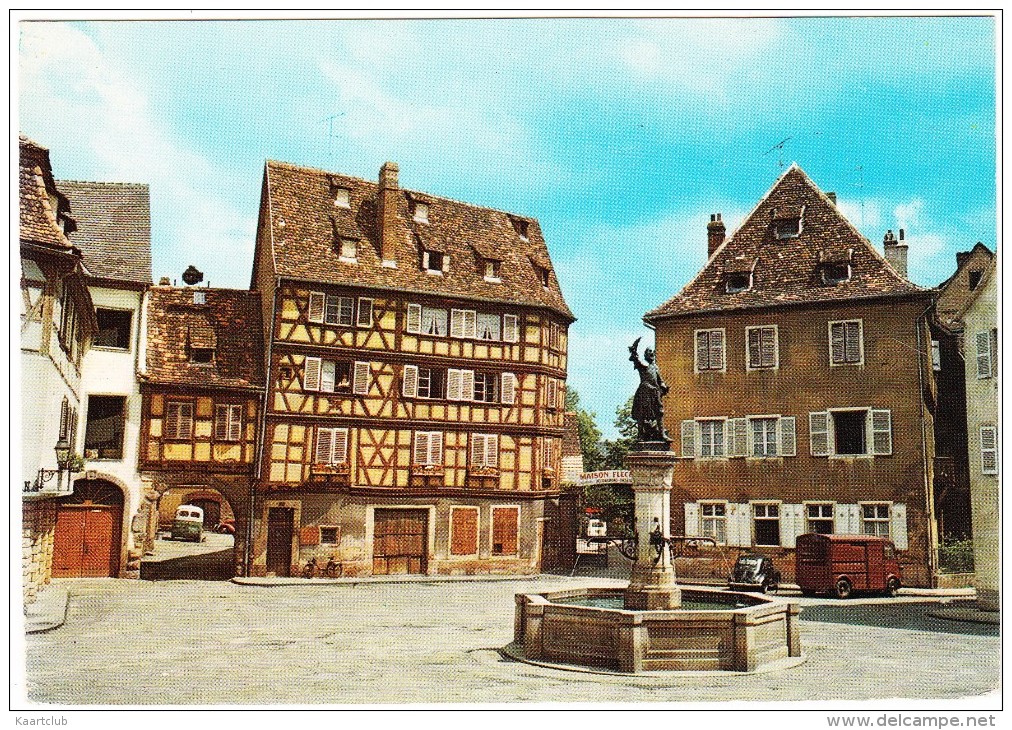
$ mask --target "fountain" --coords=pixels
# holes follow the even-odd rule
[[[677,458],[670,450],[670,440],[663,428],[661,399],[669,390],[660,377],[651,349],[645,351],[643,364],[637,356],[638,338],[630,348],[630,357],[640,376],[640,385],[634,397],[632,415],[638,426],[638,439],[627,458],[633,487],[637,548],[628,588],[592,588],[517,595],[513,642],[506,651],[529,663],[597,668],[623,672],[728,670],[749,673],[802,663],[798,604],[758,595],[702,587],[682,588],[678,586],[670,550],[670,503],[673,468]]]

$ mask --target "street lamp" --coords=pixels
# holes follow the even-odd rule
[[[69,471],[71,459],[71,446],[65,437],[61,437],[54,448],[56,456],[57,469],[51,469],[39,468],[34,484],[25,481],[25,491],[36,492],[42,491],[44,485],[50,481],[53,476],[57,476],[57,492],[62,491],[62,475],[64,470]]]

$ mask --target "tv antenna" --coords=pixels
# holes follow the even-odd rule
[[[324,118],[320,121],[328,122],[328,154],[328,166],[332,167],[334,163],[333,156],[333,141],[335,137],[334,132],[334,121],[340,117],[345,116],[345,113],[339,113]]]
[[[783,155],[783,150],[785,145],[793,136],[789,136],[773,146],[762,155],[765,156],[771,154],[774,150],[778,150],[778,167],[782,170],[784,166]]]
[[[860,211],[860,226],[863,227],[864,223],[864,206],[865,204],[863,190],[864,186],[863,171],[863,165],[858,164],[855,169],[858,173],[858,182],[853,185],[859,189]]]

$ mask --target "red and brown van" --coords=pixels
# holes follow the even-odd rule
[[[832,593],[841,598],[846,598],[856,591],[867,592],[881,592],[894,596],[901,585],[901,570],[893,543],[882,537],[868,535],[812,534],[799,535],[796,542],[796,580],[803,594]]]

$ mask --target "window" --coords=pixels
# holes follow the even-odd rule
[[[887,502],[877,504],[861,504],[861,528],[863,534],[874,535],[888,538],[890,535],[890,506]]]
[[[778,329],[776,325],[770,326],[746,327],[747,343],[747,366],[749,370],[764,369],[773,369],[778,367]]]
[[[931,340],[931,352],[932,368],[934,372],[941,372],[941,361],[940,342],[937,340]]]
[[[504,372],[501,377],[501,395],[500,400],[503,405],[514,405],[516,400],[516,395],[518,384],[517,377],[514,373]]]
[[[821,503],[817,504],[806,504],[807,532],[823,534],[833,534],[834,530],[834,505],[830,503]]]
[[[971,291],[976,289],[978,287],[982,277],[983,272],[980,270],[972,270],[968,272],[968,284]]]
[[[347,188],[336,188],[334,204],[337,207],[350,208],[350,190]]]
[[[754,544],[760,546],[780,546],[779,504],[753,504]]]
[[[357,240],[346,238],[341,238],[339,244],[339,260],[346,262],[357,262]]]
[[[415,221],[427,223],[429,222],[429,205],[423,202],[417,201],[414,204],[413,217]]]
[[[547,267],[543,267],[537,266],[537,271],[539,279],[543,287],[547,289],[550,285],[550,271]]]
[[[830,285],[838,284],[850,280],[851,276],[851,267],[849,263],[827,263],[822,268],[823,283]]]
[[[466,506],[452,506],[450,513],[450,555],[476,555],[478,551],[478,528],[479,508]]]
[[[194,290],[193,295],[193,305],[206,305],[206,292],[201,290]]]
[[[476,334],[478,340],[495,340],[497,341],[501,339],[501,322],[499,314],[477,313]]]
[[[823,456],[838,455],[844,456],[865,455],[887,456],[893,454],[891,420],[891,411],[886,409],[848,409],[823,412],[814,412],[809,414],[811,452],[813,456]]]
[[[402,388],[402,392],[405,397],[413,397],[429,399],[435,399],[444,397],[445,376],[442,370],[410,365],[405,365]]]
[[[778,455],[777,444],[777,433],[778,417],[770,418],[753,418],[749,419],[751,426],[751,438],[752,442],[751,455],[755,457],[774,457]]]
[[[750,272],[732,272],[727,274],[725,282],[726,292],[730,294],[742,292],[750,289],[752,285],[752,276]]]
[[[213,364],[215,350],[211,348],[192,347],[190,351],[190,362],[195,364],[206,365]]]
[[[163,430],[163,437],[167,440],[190,440],[192,433],[193,409],[193,402],[176,402],[170,401],[166,403]]]
[[[561,341],[562,327],[556,322],[548,322],[548,347],[552,350],[559,351],[561,346]]]
[[[448,400],[459,401],[470,401],[474,399],[474,371],[466,370],[449,369],[447,372],[447,379],[446,396]]]
[[[498,468],[498,434],[471,434],[470,439],[471,443],[470,464],[472,468]]]
[[[130,339],[132,315],[130,311],[104,309],[96,309],[96,315],[98,330],[94,342],[94,346],[130,350]]]
[[[725,419],[713,419],[711,420],[701,420],[697,421],[699,432],[699,440],[700,448],[699,455],[703,457],[721,457],[725,456],[724,434],[725,423]]]
[[[863,363],[863,325],[861,320],[829,322],[830,336],[830,352],[832,365],[859,364]]]
[[[980,436],[981,473],[987,475],[998,475],[998,464],[997,427],[993,425],[982,425],[979,430]]]
[[[511,218],[511,221],[515,230],[521,239],[526,241],[528,238],[529,223],[525,220],[516,218]]]
[[[304,371],[303,390],[329,393],[340,392],[346,392],[352,387],[351,376],[351,363],[347,361],[336,361],[324,360],[314,357],[306,357]]]
[[[474,339],[476,335],[476,328],[477,316],[475,310],[466,310],[452,309],[450,313],[450,336],[455,338],[470,339]]]
[[[700,505],[701,523],[701,532],[702,536],[713,538],[717,543],[722,544],[726,543],[726,504],[722,503],[703,503]]]
[[[492,555],[515,555],[518,551],[518,541],[519,507],[504,507],[494,506],[492,510]]]
[[[216,406],[215,433],[215,439],[218,441],[239,441],[241,438],[242,416],[242,405],[236,404],[221,404]]]
[[[507,342],[519,342],[519,333],[518,318],[516,315],[506,314],[503,318],[503,340]]]
[[[373,323],[373,299],[369,298],[358,298],[358,309],[357,326],[362,327],[371,327]]]
[[[354,322],[355,299],[350,297],[327,295],[326,302],[325,322],[328,324],[333,324],[345,326],[352,326]]]
[[[423,254],[423,268],[428,272],[437,273],[441,274],[444,270],[444,259],[445,255],[441,252],[426,250]]]
[[[123,458],[123,441],[126,412],[126,396],[97,396],[93,395],[88,397],[85,442],[85,457],[89,459],[102,459],[119,460]]]
[[[834,453],[840,455],[862,455],[868,453],[866,437],[867,428],[866,423],[867,411],[859,410],[855,411],[835,411],[831,412],[834,436]]]
[[[546,378],[546,408],[549,410],[556,410],[559,406],[559,381],[554,378]]]
[[[320,526],[320,540],[321,544],[337,544],[341,541],[339,539],[340,531],[339,527],[335,526]]]
[[[424,467],[439,467],[443,465],[443,432],[414,432],[413,465]]]
[[[347,428],[318,428],[317,431],[315,464],[334,465],[346,463],[348,450],[348,436],[349,432]]]
[[[724,329],[713,329],[711,330],[695,330],[695,363],[697,372],[712,371],[723,371],[725,367],[724,346]]]
[[[496,282],[500,281],[500,270],[501,262],[491,259],[484,259],[484,280]]]
[[[985,379],[993,377],[997,371],[997,329],[992,329],[975,333],[977,368],[977,379]]]
[[[476,373],[474,377],[474,400],[479,402],[494,403],[498,401],[498,390],[499,376],[493,373]]]
[[[448,331],[447,326],[448,316],[446,310],[408,303],[406,328],[408,333],[442,336],[446,336]]]
[[[774,222],[774,230],[775,234],[778,239],[787,239],[799,237],[801,230],[801,217],[781,219]]]

